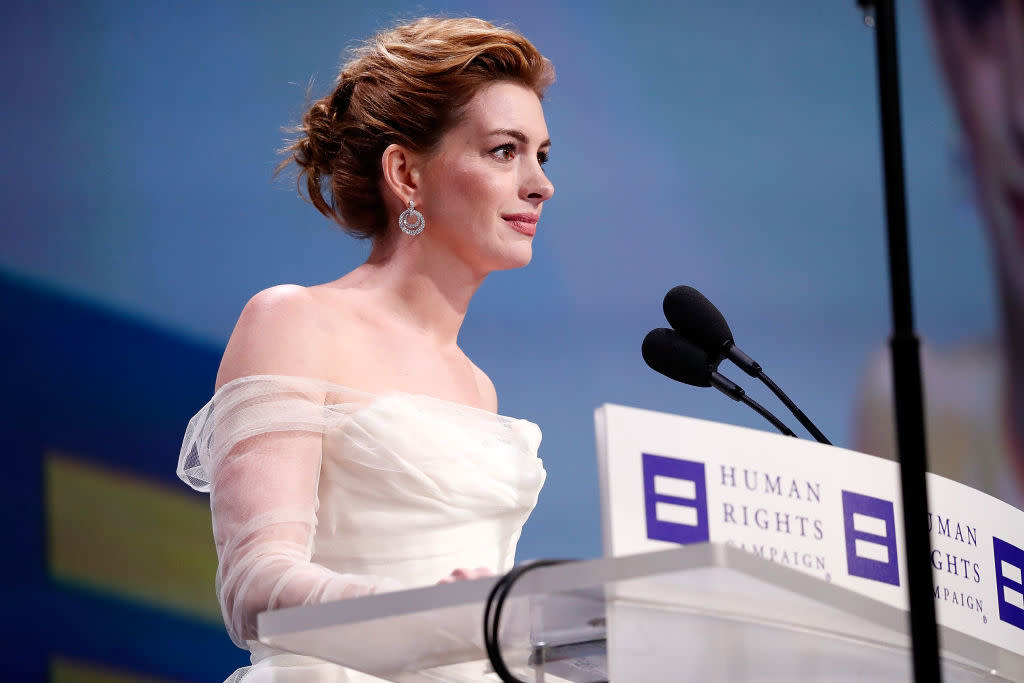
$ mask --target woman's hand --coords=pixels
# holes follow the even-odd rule
[[[478,567],[473,569],[460,568],[455,570],[448,576],[442,579],[437,583],[441,584],[452,583],[456,581],[465,580],[470,580],[490,576],[495,573],[486,567]]]

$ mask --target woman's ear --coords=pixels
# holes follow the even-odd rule
[[[417,201],[419,188],[419,174],[418,163],[419,157],[406,148],[397,144],[391,144],[384,151],[382,155],[382,173],[383,179],[393,195],[404,208],[411,201]]]

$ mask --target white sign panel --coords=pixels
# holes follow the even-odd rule
[[[636,554],[683,544],[713,541],[728,544],[903,609],[907,609],[907,579],[898,465],[892,461],[808,441],[679,416],[607,404],[595,412],[602,498],[605,555]],[[1024,656],[1024,512],[962,484],[929,473],[929,517],[938,623]]]

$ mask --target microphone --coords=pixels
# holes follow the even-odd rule
[[[726,357],[751,376],[757,378],[762,371],[762,367],[735,345],[732,332],[722,313],[701,293],[692,287],[682,285],[673,288],[665,296],[663,303],[663,311],[672,328],[711,355],[716,356],[719,360]]]
[[[651,331],[646,335],[642,345],[642,354],[645,361],[653,370],[674,380],[694,386],[703,387],[713,386],[732,399],[746,404],[767,420],[782,433],[788,436],[797,436],[775,416],[755,401],[747,396],[741,387],[722,375],[717,370],[718,360],[714,360],[703,350],[674,331],[666,328],[659,328]]]
[[[749,375],[758,379],[770,389],[819,443],[832,444],[824,435],[781,389],[778,385],[767,376],[760,365],[735,345],[732,332],[722,313],[706,297],[693,287],[678,286],[673,288],[664,296],[663,309],[667,320],[677,332],[705,352],[716,366],[723,358],[727,358]]]

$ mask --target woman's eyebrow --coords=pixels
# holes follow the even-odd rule
[[[528,143],[528,136],[519,130],[502,128],[500,129],[496,129],[490,132],[489,135],[506,135],[520,141],[525,144]],[[539,145],[540,148],[551,146],[551,141],[548,139]]]

